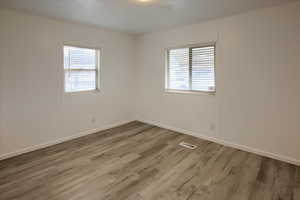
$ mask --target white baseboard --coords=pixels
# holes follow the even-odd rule
[[[167,125],[157,122],[149,120],[137,119],[139,121],[150,124],[167,129],[182,133],[213,142],[226,146],[242,150],[248,152],[267,157],[285,162],[299,166],[300,166],[300,161],[296,159],[290,157],[272,153],[264,151],[258,149],[243,145],[237,144],[220,139],[212,137],[191,131],[171,126]],[[101,131],[128,123],[135,120],[129,120],[105,126],[98,128],[85,131],[66,137],[50,142],[29,147],[13,152],[1,155],[0,156],[0,160],[2,160],[19,155],[30,152],[47,147],[68,141],[74,139]]]
[[[220,144],[226,146],[241,150],[259,155],[281,161],[295,165],[300,166],[300,161],[296,159],[286,156],[272,153],[261,150],[247,146],[243,145],[237,144],[220,139],[212,137],[191,131],[167,125],[157,122],[149,120],[143,120],[139,119],[137,120],[145,123],[150,124],[163,128],[182,133],[196,137],[202,139]]]
[[[80,132],[76,134],[62,138],[49,142],[32,146],[21,149],[14,152],[9,153],[1,155],[0,156],[0,160],[2,160],[16,156],[26,153],[41,149],[54,145],[58,144],[74,139],[101,131],[115,127],[128,123],[133,121],[135,120],[127,120],[129,121],[124,121],[117,123],[109,125],[104,126],[100,128],[97,128]]]

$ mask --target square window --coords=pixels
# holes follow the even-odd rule
[[[64,61],[65,83],[65,92],[69,92],[90,91],[99,89],[98,87],[99,67],[100,51],[95,49],[82,48],[70,46],[64,46]]]

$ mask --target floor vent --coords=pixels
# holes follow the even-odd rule
[[[197,147],[198,146],[188,143],[184,142],[180,142],[179,145],[186,148],[191,149],[196,149]]]

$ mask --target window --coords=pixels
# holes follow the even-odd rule
[[[99,63],[100,51],[95,49],[91,49],[83,48],[68,46],[64,46],[64,61],[65,83],[65,92],[73,92],[86,91],[97,90],[98,88],[99,67]]]
[[[166,87],[168,90],[193,91],[198,91],[202,92],[215,93],[215,45],[206,45],[208,46],[191,47],[187,48],[183,48],[169,49],[167,53],[167,76]]]

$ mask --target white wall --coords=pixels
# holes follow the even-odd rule
[[[165,31],[143,35],[138,38],[137,56],[138,84],[137,118],[142,120],[189,131],[199,135],[203,135],[256,150],[274,154],[291,161],[300,160],[300,125],[299,121],[300,105],[300,60],[300,2],[288,5],[260,10],[227,18]],[[206,43],[212,41],[217,41],[217,92],[216,96],[202,95],[194,95],[172,94],[164,92],[164,73],[165,67],[164,48],[190,44]]]
[[[133,87],[132,79],[134,40],[133,36],[121,33],[103,30],[93,27],[67,23],[34,16],[19,14],[12,11],[0,10],[0,83],[0,155],[12,153],[32,146],[51,142],[91,129],[105,127],[133,119],[133,112],[131,107]],[[77,45],[81,46],[101,48],[101,91],[97,93],[64,94],[63,59],[63,44]],[[96,122],[92,123],[92,116],[96,117]]]

